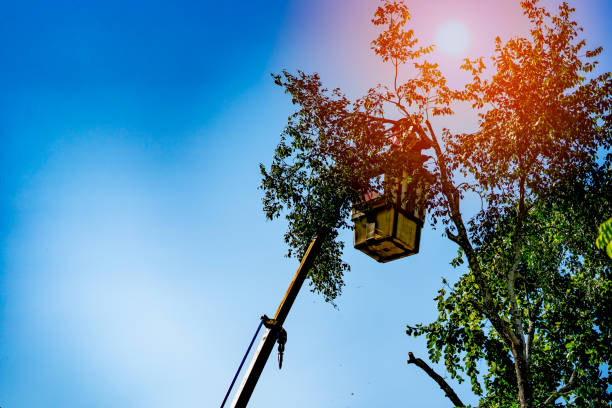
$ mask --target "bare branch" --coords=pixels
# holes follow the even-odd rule
[[[455,407],[464,407],[465,405],[460,399],[455,392],[445,380],[438,374],[423,360],[419,358],[415,358],[412,352],[409,352],[409,358],[407,361],[408,364],[414,364],[420,368],[428,374],[440,387],[444,391],[446,396],[451,400]]]

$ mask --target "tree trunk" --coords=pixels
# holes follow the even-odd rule
[[[533,408],[533,392],[528,364],[525,352],[525,344],[521,339],[518,344],[512,344],[512,352],[514,359],[514,363],[518,389],[519,402],[521,408]]]

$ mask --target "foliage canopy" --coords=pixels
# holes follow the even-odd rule
[[[372,50],[396,70],[391,85],[378,84],[361,97],[351,101],[338,89],[326,90],[317,74],[285,72],[275,75],[273,80],[289,94],[297,110],[289,119],[269,167],[261,166],[264,211],[269,219],[285,215],[289,226],[285,236],[290,255],[301,256],[318,228],[325,227],[331,231],[310,277],[311,286],[330,302],[340,294],[348,264],[342,261],[343,244],[338,238],[338,229],[349,228],[350,207],[366,192],[381,186],[375,177],[381,173],[410,180],[426,179],[430,185],[427,206],[432,226],[444,229],[444,235],[458,246],[458,257],[450,262],[463,273],[451,287],[445,280],[435,299],[440,316],[433,323],[408,325],[407,334],[426,337],[430,361],[443,362],[451,378],[469,379],[482,407],[541,406],[602,406],[611,404],[609,375],[603,369],[610,364],[612,328],[608,309],[612,299],[611,262],[595,245],[598,226],[612,215],[612,199],[610,110],[612,83],[610,72],[596,75],[596,57],[603,49],[586,50],[580,27],[572,18],[573,9],[563,2],[553,14],[533,0],[520,2],[531,25],[530,35],[503,41],[497,37],[489,68],[483,58],[467,59],[461,67],[473,77],[463,89],[451,90],[437,64],[426,60],[434,47],[420,45],[413,31],[407,28],[411,15],[403,1],[382,1],[371,22],[383,30],[372,43]],[[480,119],[477,132],[457,134],[445,129],[437,136],[431,121],[443,121],[457,102],[470,103]],[[422,368],[444,389],[450,386],[423,361],[411,356],[410,362]],[[479,196],[483,206],[474,214],[465,214],[462,202]],[[414,76],[398,84],[398,71],[408,67]],[[446,391],[454,405],[464,405],[454,392]]]

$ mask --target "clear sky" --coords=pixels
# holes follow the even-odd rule
[[[3,408],[50,407],[218,407],[262,313],[273,314],[298,264],[284,257],[283,221],[266,222],[261,210],[258,163],[268,163],[291,109],[290,101],[268,76],[283,69],[319,72],[328,87],[340,86],[355,97],[377,82],[389,81],[388,68],[382,68],[368,46],[375,33],[369,22],[377,1],[321,0],[211,2],[67,1],[3,2],[0,6],[0,404]],[[406,366],[408,350],[425,359],[424,343],[404,335],[404,324],[428,321],[435,316],[434,298],[443,275],[452,281],[458,273],[447,264],[457,251],[429,227],[423,233],[420,255],[381,265],[352,248],[349,231],[346,258],[353,268],[336,310],[305,287],[287,320],[288,342],[282,371],[270,360],[251,401],[250,407],[445,407],[450,405],[434,382],[415,366]],[[441,24],[452,19],[468,25],[471,40],[465,53],[470,56],[486,55],[498,33],[503,38],[526,29],[517,1],[409,1],[417,34],[431,43]],[[575,1],[590,46],[610,45],[612,4],[604,0]],[[437,53],[442,67],[457,85],[463,77],[454,73],[462,55]],[[470,128],[474,118],[463,108],[443,126]],[[457,388],[463,401],[475,402],[465,383]],[[612,70],[612,53],[605,51],[601,70]]]

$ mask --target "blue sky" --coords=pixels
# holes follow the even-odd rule
[[[283,69],[317,71],[330,87],[340,86],[354,97],[388,75],[368,48],[374,32],[369,22],[376,1],[297,0],[258,2],[35,2],[3,3],[0,7],[0,293],[0,405],[4,407],[218,407],[262,313],[273,314],[298,264],[284,257],[283,221],[266,222],[261,210],[258,163],[268,163],[291,108],[289,99],[272,83],[269,74]],[[415,367],[405,365],[408,351],[425,358],[424,342],[406,337],[403,326],[435,317],[433,300],[443,275],[451,280],[458,275],[447,263],[457,251],[435,231],[425,229],[420,255],[383,265],[352,249],[348,231],[346,258],[353,268],[337,310],[304,288],[287,321],[288,343],[282,371],[271,360],[252,398],[251,407],[286,406],[299,407],[448,406],[448,402],[432,380]],[[450,18],[464,20],[474,31],[470,55],[483,55],[497,34],[504,36],[526,29],[517,3],[468,1],[461,8],[448,1],[429,2],[409,1],[418,35],[433,40],[437,24]],[[609,45],[611,5],[602,0],[577,3],[579,20],[591,45]],[[445,126],[470,128],[474,118],[461,108],[460,114]],[[452,70],[461,58],[439,55],[443,69]],[[464,401],[474,401],[465,383],[457,388]],[[603,53],[601,70],[611,70],[610,50]]]

